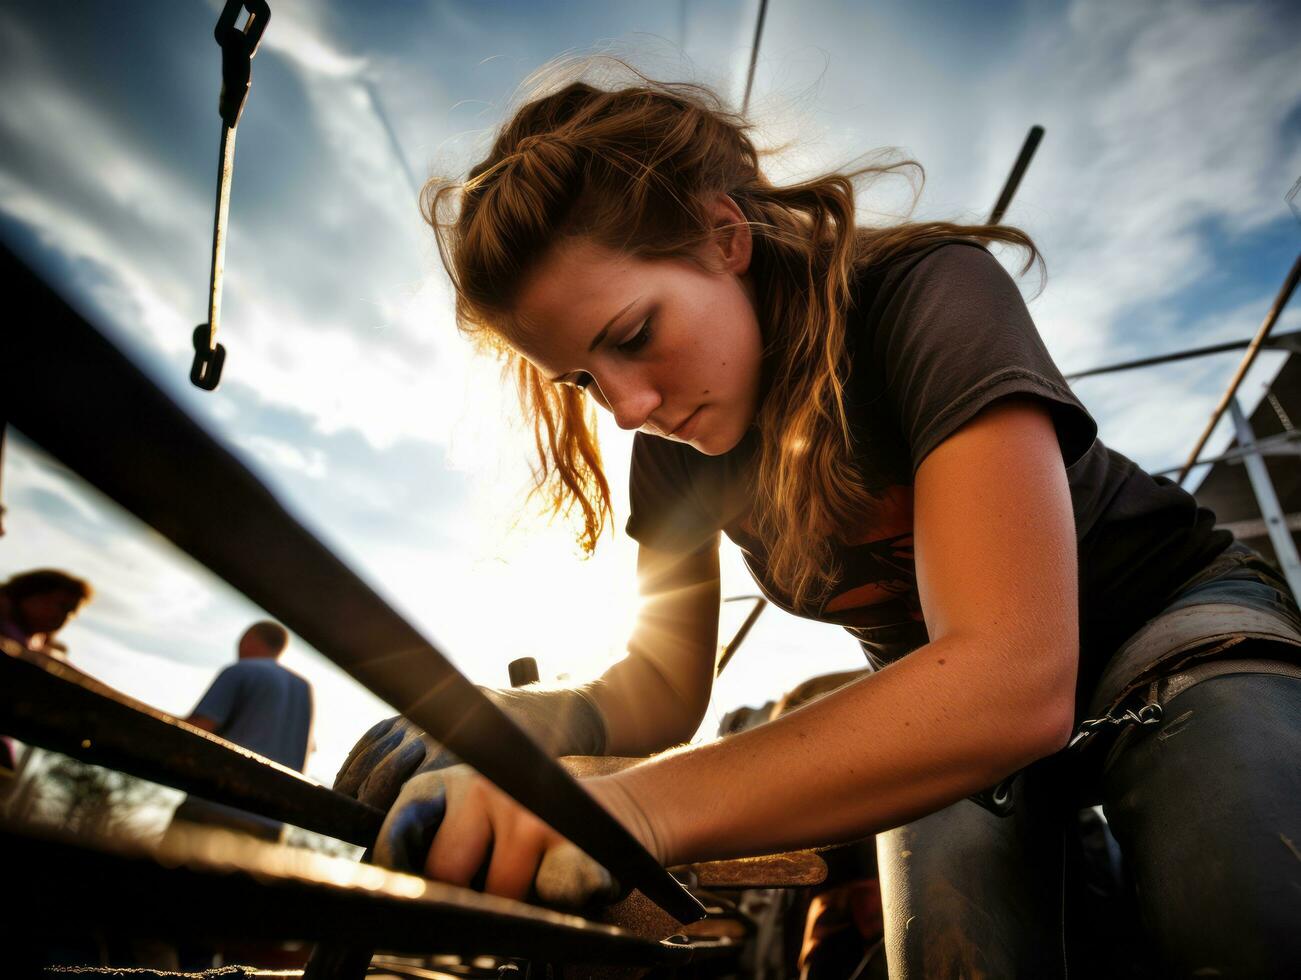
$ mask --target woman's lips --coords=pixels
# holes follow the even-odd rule
[[[703,407],[702,405],[694,411],[677,427],[671,432],[667,434],[672,438],[683,441],[688,441],[694,432]]]

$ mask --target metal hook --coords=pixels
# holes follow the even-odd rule
[[[201,324],[196,327],[193,335],[194,357],[189,378],[195,386],[205,390],[211,391],[216,389],[220,381],[226,355],[226,348],[220,342],[209,348],[210,336],[209,324]]]

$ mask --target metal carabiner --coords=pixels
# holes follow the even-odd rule
[[[1159,723],[1163,717],[1163,710],[1159,702],[1150,699],[1136,710],[1131,708],[1118,715],[1106,714],[1098,718],[1084,720],[1079,723],[1078,730],[1067,745],[1067,750],[1076,748],[1105,726],[1119,728],[1129,725],[1147,726]]]
[[[219,111],[225,125],[232,128],[237,125],[251,85],[251,62],[270,18],[270,10],[267,0],[228,0],[214,29],[214,37],[222,51],[222,86],[219,104]],[[247,10],[249,16],[242,29],[236,26],[241,10]]]

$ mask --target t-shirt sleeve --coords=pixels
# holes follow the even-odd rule
[[[231,721],[239,697],[240,681],[237,665],[231,665],[222,670],[196,706],[192,714],[205,717],[215,722],[219,731]]]
[[[908,269],[882,309],[873,346],[885,376],[885,396],[894,408],[910,452],[913,472],[934,448],[991,403],[1010,396],[1029,396],[1043,401],[1053,417],[1065,465],[1069,467],[1088,451],[1096,436],[1096,424],[1066,384],[1037,331],[1022,296],[1008,272],[983,247],[955,243],[937,247]]]
[[[626,527],[627,534],[642,545],[670,552],[694,552],[715,542],[722,524],[718,513],[702,499],[685,455],[690,449],[644,433],[637,433],[634,439],[630,471],[630,514]]]

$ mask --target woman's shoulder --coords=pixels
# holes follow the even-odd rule
[[[1001,271],[1002,267],[981,241],[958,236],[923,241],[892,251],[877,259],[868,258],[856,268],[855,285],[858,297],[883,290],[892,291],[907,282],[958,273],[970,274],[982,270],[990,272]]]

